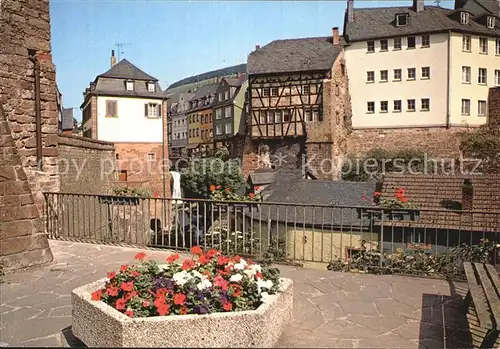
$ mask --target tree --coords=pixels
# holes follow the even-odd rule
[[[215,156],[195,159],[192,160],[187,168],[182,171],[181,178],[181,183],[185,196],[189,198],[210,198],[210,185],[219,186],[223,188],[230,188],[232,192],[237,190],[244,184],[244,177],[241,170],[241,163],[236,159],[230,159],[228,150],[224,148],[216,152]]]
[[[465,156],[483,160],[482,168],[484,172],[496,173],[500,173],[500,128],[490,128],[486,124],[471,132],[465,132],[460,135],[460,149]]]

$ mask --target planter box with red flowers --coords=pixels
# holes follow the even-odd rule
[[[293,284],[291,280],[280,277],[278,269],[260,266],[249,259],[223,256],[220,251],[210,250],[205,253],[196,245],[191,252],[198,257],[186,260],[181,264],[177,263],[178,255],[172,255],[167,260],[167,264],[158,264],[154,261],[145,259],[145,253],[139,253],[134,264],[121,266],[120,271],[108,273],[107,277],[76,289],[72,293],[73,334],[89,347],[273,347],[291,320],[293,301]]]
[[[236,194],[231,188],[226,188],[224,189],[220,186],[216,186],[212,185],[209,187],[210,195],[210,199],[219,202],[214,205],[216,211],[226,212],[229,207],[229,211],[234,211],[234,208],[239,207],[251,208],[255,207],[258,208],[258,203],[262,202],[262,195],[257,191],[251,192],[246,196]],[[222,201],[229,201],[228,204],[219,203]]]
[[[411,202],[408,199],[405,195],[404,189],[398,188],[394,197],[395,198],[382,198],[381,193],[376,191],[373,196],[373,202],[375,206],[364,209],[358,208],[358,217],[362,218],[367,216],[371,219],[375,219],[379,220],[382,219],[386,221],[400,221],[404,220],[413,221],[420,219],[420,212],[416,206]]]

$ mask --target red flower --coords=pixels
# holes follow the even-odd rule
[[[362,200],[367,200],[367,198],[365,194],[364,193],[361,197]]]
[[[263,279],[263,276],[261,272],[257,272],[255,276],[257,279]]]
[[[130,272],[131,276],[135,277],[139,277],[141,274],[137,271],[132,271]]]
[[[216,190],[216,189],[215,185],[210,185],[209,188],[210,192],[212,192]]]
[[[158,198],[160,196],[158,192],[154,192],[153,195],[154,198]]]
[[[374,197],[380,197],[381,195],[381,193],[379,192],[374,192]]]
[[[214,258],[213,257],[219,254],[219,251],[218,251],[214,249],[210,249],[212,250],[207,250],[209,251],[205,254],[210,258]]]
[[[156,308],[159,308],[165,305],[166,305],[165,302],[165,297],[163,296],[159,296],[159,297],[155,299],[154,304]]]
[[[232,309],[232,303],[229,302],[225,302],[223,305],[223,309],[226,311],[231,311]]]
[[[255,193],[251,193],[253,192],[249,193],[248,195],[250,198],[254,198],[255,197]]]
[[[198,246],[193,246],[191,249],[191,253],[196,255],[201,256],[203,254],[203,250]]]
[[[239,255],[235,255],[237,256],[234,256],[234,260],[238,263],[240,262],[241,258]]]
[[[182,308],[181,306],[179,313],[181,314],[179,315],[184,315],[188,314],[188,310],[187,307],[183,306]]]
[[[218,185],[214,188],[217,190],[221,189],[221,185]]]
[[[242,291],[242,289],[240,285],[236,284],[232,284],[230,285],[232,289],[232,293],[234,297],[239,297],[241,295]]]
[[[125,315],[127,315],[129,317],[133,317],[134,314],[132,309],[128,309],[125,313]]]
[[[116,301],[115,308],[118,310],[124,310],[125,308],[126,303],[125,299],[121,298]]]
[[[91,298],[94,301],[100,301],[102,296],[102,290],[97,290],[93,292],[92,291]]]
[[[218,287],[222,288],[222,289],[227,291],[228,290],[228,286],[227,282],[222,276],[218,275],[214,278],[214,285]]]
[[[133,291],[129,293],[124,297],[125,301],[129,301],[130,300],[139,294],[138,293],[137,291]]]
[[[229,261],[229,259],[228,258],[223,256],[219,256],[217,260],[218,265],[224,265],[228,263]]]
[[[225,187],[225,192],[228,193],[232,192],[231,191],[231,188],[227,187],[226,189]]]
[[[133,290],[134,289],[134,285],[133,282],[123,282],[120,287],[121,287],[121,289],[127,292],[129,292]]]
[[[108,272],[107,275],[108,279],[111,280],[115,278],[116,276],[116,272]]]
[[[140,252],[136,254],[135,259],[138,260],[143,260],[146,256],[147,255],[143,252]]]
[[[151,305],[149,301],[148,300],[144,300],[142,304],[144,308],[145,307],[149,307]]]
[[[186,296],[184,294],[180,293],[179,293],[174,296],[174,304],[179,305],[183,305],[186,299]]]
[[[118,295],[119,291],[119,289],[117,287],[113,286],[109,286],[106,291],[108,295],[114,297]]]
[[[180,255],[176,253],[177,254],[173,254],[168,257],[167,256],[167,261],[168,263],[172,263],[176,260],[180,258]]]
[[[211,259],[204,255],[201,255],[198,260],[198,262],[202,265],[208,263],[210,260]]]
[[[120,270],[120,272],[126,272],[128,269],[128,265],[121,265]]]
[[[207,270],[205,271],[203,271],[202,274],[205,275],[209,280],[211,276],[211,272]]]
[[[254,186],[254,191],[259,191],[261,189],[260,186]]]
[[[185,260],[183,263],[181,268],[184,270],[188,270],[194,267],[195,266],[195,262],[192,260]]]
[[[402,197],[401,200],[403,202],[408,202],[408,199],[406,197]]]
[[[253,259],[249,258],[247,259],[246,260],[247,264],[249,265],[253,265],[254,263]]]
[[[165,316],[169,314],[170,310],[170,306],[167,304],[162,304],[158,306],[157,307],[157,311],[160,316]]]

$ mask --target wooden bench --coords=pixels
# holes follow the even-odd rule
[[[498,272],[493,265],[487,264],[465,262],[464,267],[469,287],[467,294],[464,301],[464,308],[467,313],[471,301],[474,306],[477,315],[479,326],[487,331],[486,335],[483,340],[480,348],[491,348],[495,345],[500,333],[500,278]]]

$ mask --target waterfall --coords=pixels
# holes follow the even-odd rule
[[[171,196],[173,200],[174,198],[173,204],[179,204],[183,202],[180,200],[175,200],[177,199],[181,199],[182,197],[181,189],[181,185],[180,181],[181,177],[180,173],[175,171],[170,171],[170,173],[172,177],[173,183],[172,190],[172,194]]]

